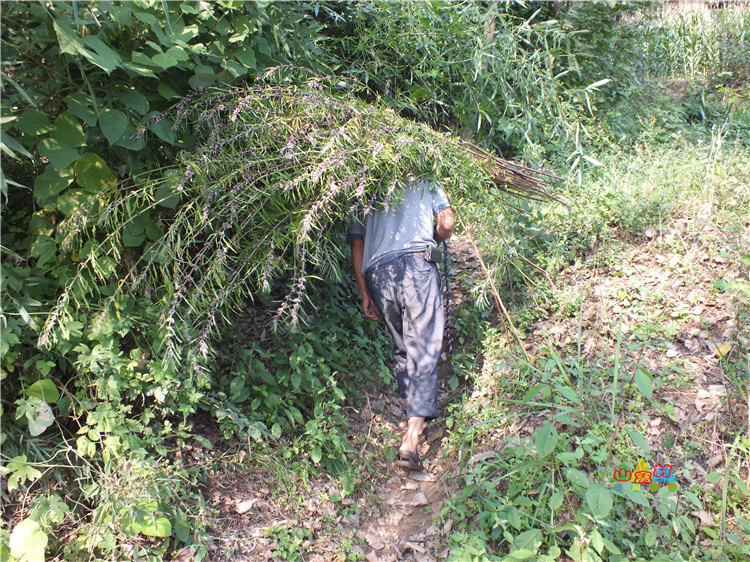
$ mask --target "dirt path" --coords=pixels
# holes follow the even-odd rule
[[[363,480],[357,500],[341,496],[341,487],[337,480],[314,476],[308,483],[290,471],[271,455],[248,469],[247,455],[241,451],[234,464],[216,473],[209,483],[206,495],[210,507],[219,512],[215,527],[209,530],[216,544],[209,554],[210,560],[270,560],[287,558],[315,562],[365,558],[368,562],[441,560],[448,556],[447,538],[451,525],[439,526],[437,520],[448,499],[456,492],[454,467],[455,463],[447,448],[445,427],[440,420],[429,425],[426,443],[421,444],[424,471],[409,472],[394,466],[392,462],[405,427],[405,411],[402,400],[390,388],[372,386],[365,388],[360,400],[361,406],[352,408],[347,414],[349,443],[359,453]],[[479,266],[467,240],[455,237],[451,249],[452,279],[459,273],[470,276],[479,275]],[[442,361],[439,369],[440,389],[439,402],[442,413],[455,398],[448,390],[448,381],[452,375],[449,361]],[[451,305],[455,314],[468,297],[456,283],[451,292]]]

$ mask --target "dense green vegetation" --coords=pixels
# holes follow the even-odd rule
[[[347,496],[367,491],[362,455],[348,443],[343,411],[361,398],[365,384],[388,384],[389,341],[363,318],[349,278],[344,227],[348,211],[392,190],[395,178],[408,171],[438,176],[449,188],[463,225],[469,225],[492,275],[459,287],[477,298],[454,322],[460,343],[451,388],[467,392],[450,406],[447,454],[462,458],[455,501],[435,517],[454,528],[447,539],[457,560],[490,558],[659,559],[741,559],[750,530],[747,419],[750,351],[748,261],[750,102],[747,98],[750,8],[742,2],[693,14],[668,13],[660,4],[443,2],[140,2],[5,2],[2,6],[2,381],[3,559],[170,557],[186,545],[205,558],[210,538],[204,529],[212,515],[202,491],[209,467],[182,462],[177,454],[190,442],[221,450],[245,442],[249,460],[275,458],[303,477],[325,471]],[[736,319],[727,333],[710,333],[727,389],[723,404],[746,413],[724,421],[716,439],[727,446],[725,468],[683,481],[679,503],[663,490],[655,503],[636,494],[614,495],[608,479],[618,464],[643,456],[652,464],[665,458],[646,438],[649,411],[682,424],[666,392],[688,385],[685,364],[642,363],[640,357],[667,348],[688,312],[665,313],[656,305],[685,296],[666,294],[649,301],[623,332],[622,316],[592,323],[585,296],[549,282],[592,255],[613,272],[629,267],[627,248],[650,228],[660,234],[652,250],[689,284],[704,287],[684,256],[695,245],[728,264],[706,294],[722,294]],[[569,206],[513,200],[488,186],[491,173],[459,147],[458,138],[569,177],[559,188]],[[689,472],[699,437],[664,438],[673,463]],[[546,317],[576,326],[572,340],[554,343],[534,327]],[[295,559],[305,536],[278,532],[278,556]],[[504,330],[494,311],[494,289],[511,310]],[[508,429],[518,415],[532,420],[529,436]],[[695,527],[694,512],[721,514],[717,523]],[[637,300],[622,286],[617,307]],[[589,349],[589,330],[603,340]]]

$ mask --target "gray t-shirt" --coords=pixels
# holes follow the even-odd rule
[[[371,211],[366,217],[366,221],[359,217],[353,220],[348,233],[349,238],[364,240],[364,252],[362,268],[362,274],[376,264],[389,262],[403,255],[425,249],[429,245],[434,245],[433,232],[433,221],[435,216],[450,206],[446,195],[438,183],[410,180],[405,183],[403,199],[395,206],[386,211]]]

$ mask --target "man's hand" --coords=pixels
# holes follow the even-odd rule
[[[377,321],[381,318],[378,310],[368,292],[365,279],[361,271],[363,258],[364,246],[364,240],[352,239],[351,242],[352,262],[359,290],[362,295],[362,302],[363,310],[367,318]]]
[[[363,297],[363,304],[362,304],[364,312],[367,318],[376,321],[380,321],[380,315],[378,310],[374,302],[367,292]]]

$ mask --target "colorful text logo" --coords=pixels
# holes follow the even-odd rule
[[[612,479],[614,491],[618,492],[622,492],[626,490],[658,492],[661,487],[667,486],[669,491],[676,491],[677,487],[677,480],[673,472],[672,466],[668,464],[657,464],[652,468],[641,458],[638,463],[632,471],[626,463],[621,463],[618,468],[614,469]]]

